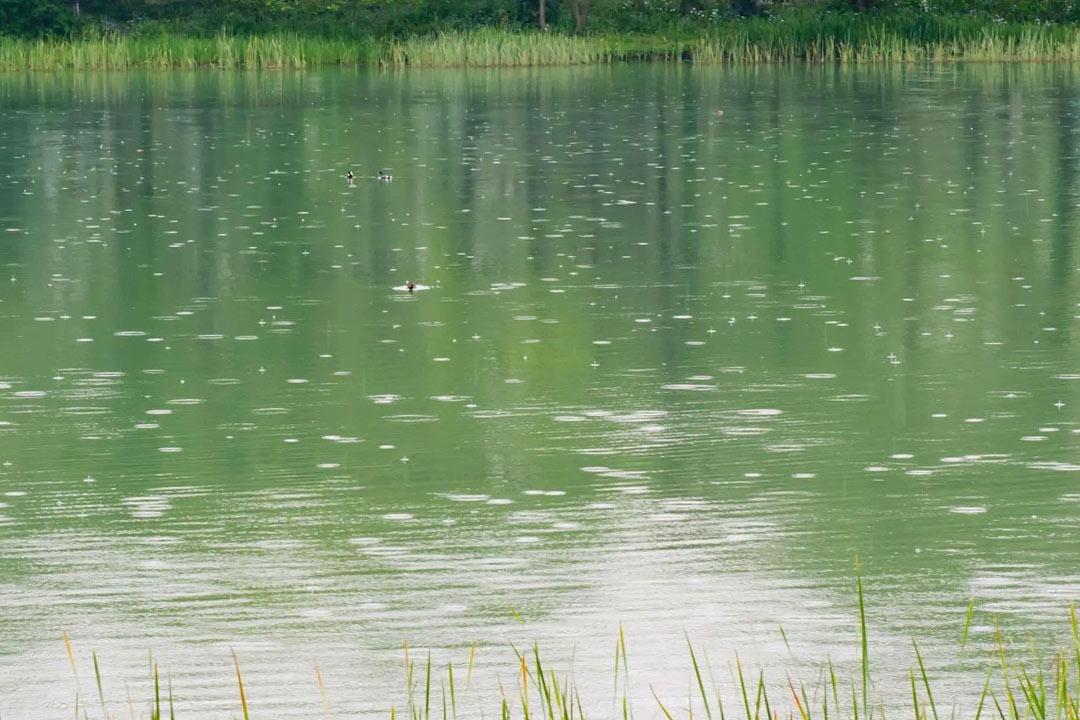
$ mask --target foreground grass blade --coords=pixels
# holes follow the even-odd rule
[[[654,688],[650,684],[650,690],[660,709],[663,714],[667,720],[674,720],[672,715],[664,705],[656,693]]]
[[[324,716],[329,717],[330,711],[330,703],[325,683],[318,662],[315,662],[315,671],[318,688],[319,688],[323,706]]]
[[[787,649],[789,656],[794,657],[788,639],[786,632],[782,624],[779,626],[779,630],[786,649]]]
[[[934,720],[938,720],[938,716],[930,685],[923,660],[918,645],[913,639],[912,641],[917,660],[918,665],[923,683]]]
[[[861,572],[858,566],[858,561],[856,557],[856,577],[860,628],[861,650],[862,698],[863,713],[867,720],[870,720],[869,697],[870,669],[869,648],[865,609],[865,603]]]
[[[792,681],[789,675],[788,679],[788,683],[792,696],[794,702],[802,720],[810,720],[808,712],[801,701]]]
[[[77,671],[76,660],[71,639],[66,629],[63,633],[63,639],[65,646],[65,648],[69,662],[73,671],[77,676]]]
[[[743,672],[742,669],[741,662],[737,653],[736,654],[736,664],[737,674],[747,720],[753,720],[753,717],[751,713],[749,700]]]
[[[686,635],[686,640],[692,663],[693,669],[702,701],[708,718],[712,720],[712,714],[708,698],[703,681],[701,671],[692,644],[688,635]]]
[[[96,652],[92,652],[92,659],[95,676],[95,680],[104,720],[108,720],[108,716],[107,707],[103,690],[103,683],[98,658]]]
[[[233,650],[232,655],[234,662],[237,683],[240,699],[243,720],[250,720],[250,714],[247,699],[237,655]]]
[[[152,670],[154,693],[153,709],[151,715],[151,720],[162,720],[161,707],[161,701],[160,684],[159,671],[157,663],[152,663]]]
[[[425,692],[425,701],[424,720],[430,720],[431,681],[431,655],[429,651],[427,656],[426,667]]]
[[[471,679],[473,671],[476,651],[476,644],[475,641],[471,644],[470,648],[466,681],[466,690],[471,686]]]
[[[919,701],[914,673],[915,672],[909,670],[909,674],[912,700],[914,715],[914,720],[922,720],[923,716],[920,712],[919,707]]]
[[[973,596],[969,602],[966,610],[960,645],[961,652],[965,647],[966,643],[969,636],[969,632],[974,613],[975,603],[975,599]]]
[[[448,663],[448,676],[452,714],[453,720],[457,720],[457,710],[454,678],[453,667],[452,663]]]
[[[979,700],[975,715],[974,716],[974,720],[980,720],[980,719],[987,695],[989,691],[990,681],[990,676],[988,675],[985,681]]]

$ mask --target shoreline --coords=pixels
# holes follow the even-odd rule
[[[624,63],[762,64],[773,63],[848,64],[897,64],[927,62],[1080,62],[1080,26],[1027,23],[1008,24],[967,17],[917,17],[901,20],[859,15],[818,15],[807,18],[755,19],[731,21],[697,31],[674,34],[603,34],[573,35],[554,32],[485,28],[403,38],[337,37],[275,32],[251,35],[221,33],[210,38],[175,34],[139,35],[110,35],[89,39],[24,39],[0,36],[0,72],[81,70],[178,69],[220,69],[273,70],[323,67],[442,68],[540,67]]]

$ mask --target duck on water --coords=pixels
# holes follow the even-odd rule
[[[393,177],[388,170],[379,170],[375,178],[380,181],[389,182],[393,180]],[[345,179],[350,183],[354,181],[356,177],[352,170],[348,170],[345,175]]]
[[[407,292],[411,294],[413,293],[430,289],[430,286],[416,283],[409,279],[405,284],[393,287],[393,290],[399,292]]]

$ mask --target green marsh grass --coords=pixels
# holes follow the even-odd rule
[[[778,669],[748,668],[736,652],[731,667],[732,689],[725,699],[706,651],[686,634],[688,693],[684,700],[662,697],[652,685],[631,677],[627,638],[621,626],[614,647],[612,706],[610,712],[587,714],[573,673],[560,672],[544,663],[538,643],[523,651],[511,645],[515,659],[509,687],[499,682],[496,688],[473,688],[472,677],[477,652],[475,644],[468,646],[464,684],[452,661],[438,668],[429,652],[421,662],[411,656],[408,644],[404,645],[404,697],[386,709],[390,720],[441,720],[496,715],[503,720],[587,720],[592,717],[628,719],[661,716],[667,720],[693,720],[695,715],[706,720],[891,720],[893,714],[918,720],[1022,720],[1080,720],[1080,624],[1075,609],[1069,609],[1070,647],[1033,662],[1010,657],[1000,627],[994,632],[994,649],[975,695],[978,699],[973,712],[958,714],[955,700],[947,715],[941,712],[943,698],[936,688],[919,642],[912,640],[912,663],[907,674],[908,688],[876,686],[871,675],[871,641],[861,579],[856,584],[857,616],[853,635],[859,660],[850,678],[841,678],[831,659],[820,664],[811,683],[798,682]],[[171,677],[163,688],[158,663],[149,659],[149,694],[144,715],[154,720],[175,719],[176,713]],[[239,718],[251,720],[258,699],[250,697],[241,673],[239,656],[231,653]],[[89,716],[88,705],[80,689],[77,656],[70,637],[64,632],[64,644],[75,680],[77,717]],[[92,653],[94,678],[102,718],[119,717],[107,703],[102,671],[96,653]],[[956,638],[961,655],[970,632],[974,606],[969,604]],[[315,679],[322,701],[324,717],[330,717],[331,703],[320,667],[315,664]],[[651,697],[650,707],[634,707],[631,697]]]
[[[993,23],[974,18],[927,17],[889,18],[819,14],[785,21],[755,19],[718,26],[714,32],[690,41],[685,54],[696,62],[793,62],[888,63],[930,61],[1071,61],[1080,58],[1080,26]]]
[[[897,16],[807,13],[774,18],[757,18],[719,23],[708,28],[674,33],[569,35],[564,33],[490,28],[402,38],[328,37],[282,33],[238,35],[223,32],[213,37],[189,37],[177,35],[106,35],[95,39],[35,40],[0,37],[0,71],[110,70],[181,68],[299,69],[322,66],[435,67],[511,67],[595,64],[625,61],[688,61],[702,64],[800,62],[823,63],[900,63],[938,61],[1080,61],[1080,26],[998,23],[971,17]]]

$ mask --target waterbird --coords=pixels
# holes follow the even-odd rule
[[[391,174],[386,170],[379,170],[377,177],[378,180],[388,182],[393,179]]]
[[[413,293],[416,287],[415,283],[412,282],[414,281],[408,280],[406,284],[406,289],[407,287],[408,292]]]
[[[348,181],[350,181],[354,180],[354,175],[353,173],[350,169],[346,174],[345,176]]]

